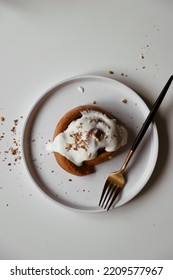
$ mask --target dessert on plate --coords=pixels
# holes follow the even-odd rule
[[[79,176],[87,175],[95,172],[95,165],[106,161],[116,155],[116,152],[120,147],[125,145],[127,141],[127,131],[125,127],[118,123],[114,116],[100,107],[91,105],[82,105],[84,106],[79,106],[69,111],[61,118],[56,127],[54,132],[53,141],[47,144],[47,151],[54,153],[57,162],[63,169],[72,174]]]

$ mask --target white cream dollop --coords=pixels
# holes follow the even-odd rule
[[[81,166],[84,161],[93,159],[97,157],[98,150],[103,149],[108,152],[112,152],[116,150],[120,147],[126,144],[127,140],[127,130],[122,126],[117,124],[116,119],[109,119],[107,115],[97,111],[91,110],[87,111],[81,111],[82,116],[78,119],[71,122],[65,131],[56,136],[53,142],[49,142],[46,147],[48,152],[58,152],[76,165]]]

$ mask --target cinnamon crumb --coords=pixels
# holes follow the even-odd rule
[[[14,133],[16,133],[16,127],[12,127],[11,131]]]
[[[111,70],[110,70],[107,72],[111,75],[113,75],[115,73]]]
[[[127,99],[123,99],[122,102],[122,103],[126,104],[127,103]]]
[[[18,150],[18,148],[15,149],[11,148],[10,149],[12,155],[16,155]]]
[[[19,121],[20,120],[16,119],[14,121],[14,125],[17,126]]]
[[[0,121],[3,122],[5,121],[5,118],[2,116],[0,116]]]

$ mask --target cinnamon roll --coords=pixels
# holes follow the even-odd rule
[[[99,107],[91,105],[84,105],[75,108],[66,113],[60,120],[56,126],[52,142],[47,144],[47,151],[54,153],[57,162],[63,169],[72,174],[82,176],[90,174],[95,171],[95,165],[103,162],[114,156],[116,151],[127,142],[127,131],[125,127],[117,123],[117,121],[112,114]]]

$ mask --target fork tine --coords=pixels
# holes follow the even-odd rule
[[[104,199],[101,206],[102,207],[105,208],[107,204],[107,202],[110,198],[112,191],[113,186],[114,188],[114,184],[112,182],[108,181],[107,188]],[[104,207],[105,201],[106,203],[105,207]]]
[[[106,203],[104,207],[104,209],[106,209],[108,204],[111,199],[111,198],[116,190],[117,186],[113,183],[110,183],[109,193],[107,195],[107,199]]]
[[[110,209],[114,202],[121,190],[121,187],[120,186],[116,186],[116,188],[111,200],[108,207],[107,206],[107,211]]]
[[[104,203],[106,196],[109,186],[109,180],[106,180],[103,190],[101,196],[99,203],[99,206],[102,207]],[[104,201],[103,199],[104,197]]]
[[[108,180],[107,180],[104,187],[101,198],[100,205],[99,203],[100,207],[101,207],[105,209],[106,209],[108,203],[111,198],[111,197],[114,192],[114,186],[115,186],[113,182],[111,182]]]

